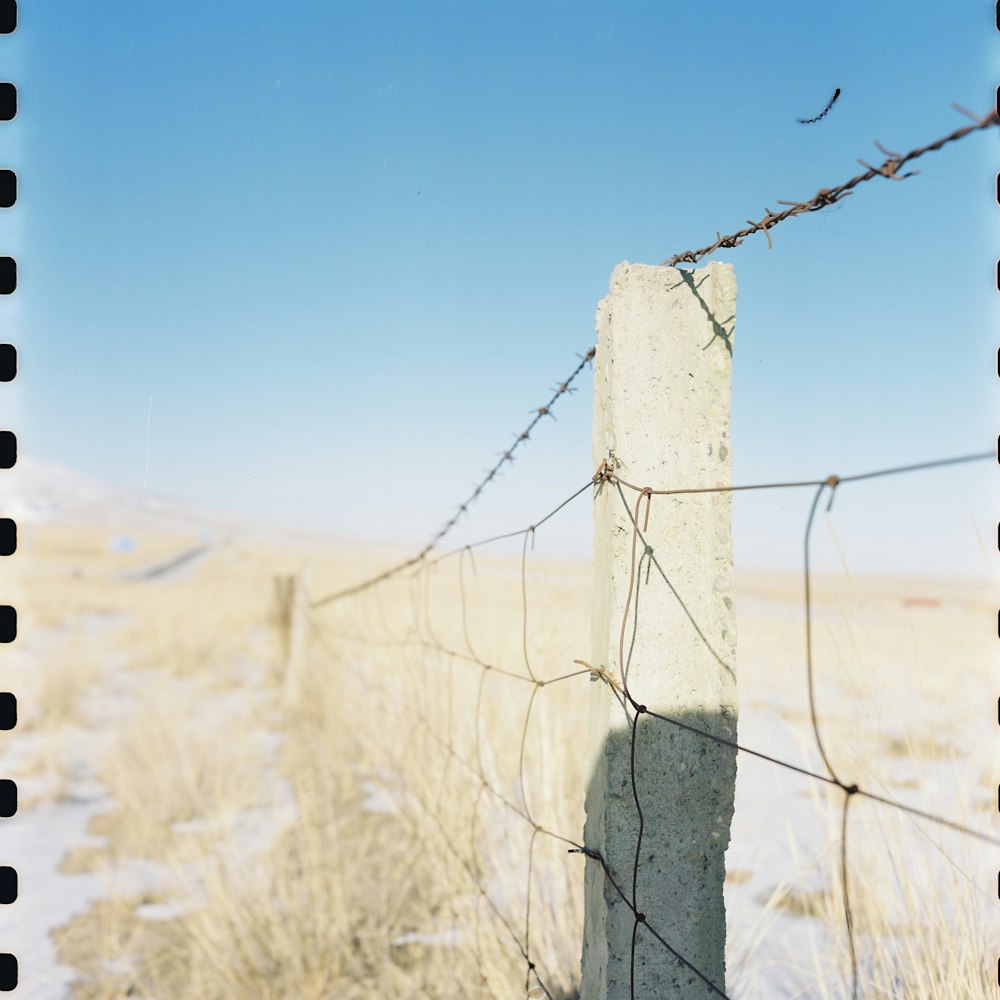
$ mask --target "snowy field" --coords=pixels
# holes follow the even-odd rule
[[[443,761],[415,720],[438,720],[461,746],[462,709],[474,700],[460,663],[432,648],[466,636],[478,655],[516,671],[521,644],[518,561],[481,560],[463,611],[448,588],[417,593],[408,585],[316,614],[307,635],[299,697],[289,700],[276,581],[307,565],[314,594],[335,590],[391,563],[400,554],[303,539],[102,488],[65,470],[35,466],[21,479],[21,546],[9,564],[19,616],[19,639],[4,651],[9,688],[18,695],[19,725],[0,740],[4,773],[19,783],[19,812],[0,827],[3,858],[20,873],[19,900],[0,911],[0,940],[20,961],[19,995],[39,1000],[67,998],[525,996],[524,962],[502,925],[523,929],[526,904],[523,831],[485,803],[462,800],[461,766]],[[995,832],[995,596],[982,581],[859,578],[846,573],[816,583],[816,703],[824,744],[843,777],[869,791],[988,833]],[[727,854],[728,994],[736,1000],[849,997],[850,974],[839,877],[841,792],[811,779],[741,753],[731,845]],[[1000,943],[993,846],[871,801],[853,799],[848,833],[851,894],[862,997],[992,996],[995,954]],[[737,577],[739,741],[748,748],[822,772],[810,718],[804,660],[801,580],[794,574],[744,572]],[[570,734],[586,723],[587,680],[540,699],[526,745],[533,802],[545,826],[580,839],[584,777]],[[555,998],[570,999],[577,987],[583,867],[560,846],[537,849],[531,951]],[[537,564],[532,570],[531,656],[542,676],[556,676],[589,647],[587,566]],[[514,795],[524,716],[511,700],[476,708],[487,736],[478,749],[481,772]],[[478,869],[486,898],[467,874]]]

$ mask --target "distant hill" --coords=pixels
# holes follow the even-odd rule
[[[234,531],[253,532],[271,529],[238,517],[170,499],[110,485],[71,468],[35,459],[19,457],[15,467],[0,475],[0,516],[11,517],[20,524],[59,522],[96,524],[117,530],[150,530],[168,533],[200,533],[217,537]]]
[[[357,549],[358,541],[314,531],[301,530],[195,504],[109,484],[75,469],[55,463],[19,456],[15,467],[0,473],[0,517],[11,517],[21,526],[46,523],[82,524],[105,528],[112,534],[125,536],[144,531],[173,535],[198,536],[205,542],[224,543],[240,538],[310,550],[317,546]]]

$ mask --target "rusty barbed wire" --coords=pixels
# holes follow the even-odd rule
[[[681,263],[695,263],[719,249],[739,246],[747,236],[763,231],[771,248],[770,229],[787,218],[820,210],[850,195],[856,186],[877,176],[900,181],[914,175],[914,171],[899,176],[899,168],[910,161],[982,129],[1000,124],[996,108],[985,116],[979,117],[960,105],[953,104],[954,109],[973,120],[974,124],[961,128],[933,142],[902,155],[891,152],[875,139],[875,146],[888,157],[881,166],[875,167],[860,159],[867,171],[835,187],[822,189],[807,202],[776,201],[789,206],[785,211],[775,213],[767,207],[765,217],[759,222],[748,220],[748,227],[724,237],[717,230],[715,242],[701,249],[683,251],[662,262],[662,266],[676,266]],[[358,593],[421,563],[455,527],[461,518],[500,472],[505,464],[513,463],[515,450],[529,440],[531,432],[545,416],[553,416],[551,410],[561,397],[575,391],[574,382],[583,370],[596,357],[596,346],[590,346],[584,354],[576,356],[581,360],[575,369],[551,390],[553,394],[548,402],[532,411],[534,415],[524,430],[516,434],[513,444],[499,453],[499,459],[477,484],[472,492],[419,552],[379,574],[352,587],[324,596],[313,603],[314,609]]]
[[[360,584],[312,603],[315,610],[338,598],[358,594],[409,570],[415,570],[410,587],[413,622],[407,637],[377,643],[356,634],[337,638],[373,645],[409,647],[446,657],[448,665],[447,731],[451,734],[454,726],[450,684],[453,664],[480,669],[474,711],[474,761],[467,760],[417,711],[415,715],[448,753],[434,803],[423,805],[445,843],[513,943],[526,967],[525,990],[533,982],[551,1000],[555,997],[536,964],[532,942],[532,882],[537,835],[569,844],[569,850],[599,864],[608,882],[630,910],[634,919],[630,957],[633,994],[635,987],[636,949],[641,926],[720,997],[727,995],[673,947],[648,921],[639,908],[643,807],[636,778],[635,745],[640,717],[651,718],[837,788],[843,795],[839,840],[839,871],[853,998],[858,996],[859,978],[849,883],[848,810],[852,798],[865,798],[906,814],[997,846],[999,838],[841,780],[831,764],[821,738],[813,674],[809,542],[816,507],[825,488],[832,498],[840,484],[992,458],[994,453],[986,452],[886,468],[852,475],[740,485],[662,488],[640,487],[619,477],[612,462],[604,461],[587,483],[534,525],[427,558],[523,443],[561,395],[575,391],[572,383],[596,354],[592,347],[546,405],[536,409],[530,423],[428,544],[417,555]],[[635,574],[645,564],[646,582],[653,567],[680,600],[648,545],[642,560],[636,563],[636,543],[640,536],[641,504],[646,501],[644,532],[653,496],[673,496],[808,487],[817,489],[806,525],[804,558],[807,680],[812,731],[826,774],[778,758],[650,709],[630,693],[624,646],[630,608],[638,629],[638,591],[632,601]],[[525,581],[527,550],[537,528],[586,490],[611,486],[636,492],[635,512],[625,505],[633,526],[633,548],[629,595],[622,619],[617,677],[610,668],[575,659],[583,669],[544,680],[532,668],[528,647],[528,600]],[[615,877],[601,853],[545,827],[536,818],[528,793],[526,748],[536,700],[543,688],[581,675],[608,684],[632,729],[631,786],[640,826],[631,871],[631,898]],[[472,649],[466,612],[463,570],[465,553],[480,545],[523,535],[521,566],[521,644],[524,674],[487,662]],[[523,930],[515,930],[513,919],[499,908],[480,872],[475,838],[484,794],[494,799],[526,822],[531,831],[527,859]],[[480,733],[488,677],[514,679],[531,687],[517,745],[515,776],[510,795],[487,778]],[[692,263],[723,246],[737,246],[750,234],[763,230],[771,247],[770,229],[783,219],[824,208],[849,195],[855,186],[878,175],[897,180],[914,175],[898,173],[905,163],[971,133],[1000,123],[995,112],[981,119],[960,108],[975,124],[902,156],[875,144],[890,158],[878,168],[859,160],[867,171],[835,188],[821,190],[810,202],[792,203],[785,213],[768,212],[762,221],[727,237],[720,236],[711,246],[677,255],[664,264]],[[462,598],[462,630],[468,654],[446,647],[435,633],[430,614],[430,569],[456,553]],[[438,816],[452,760],[457,762],[479,782],[471,834],[471,864],[450,838]],[[707,640],[688,611],[688,617],[707,646]]]
[[[580,362],[574,370],[552,390],[553,395],[544,405],[533,410],[534,416],[524,429],[516,435],[512,444],[500,453],[499,460],[490,468],[465,501],[458,505],[454,513],[416,555],[357,585],[328,595],[313,602],[312,607],[318,608],[339,599],[351,596],[394,576],[422,562],[454,527],[491,482],[496,478],[504,465],[514,461],[514,453],[518,447],[529,440],[531,432],[544,417],[549,416],[553,418],[552,409],[561,397],[575,391],[573,383],[582,371],[593,359],[596,353],[596,347],[592,347],[582,355],[578,355]]]
[[[745,238],[759,232],[764,232],[770,250],[772,246],[770,229],[789,218],[823,209],[850,195],[855,187],[878,176],[899,181],[915,175],[917,171],[899,174],[899,169],[908,162],[979,130],[1000,124],[996,108],[981,118],[977,118],[965,109],[956,107],[960,112],[974,118],[975,124],[961,128],[940,139],[904,154],[894,153],[884,147],[876,140],[875,145],[888,157],[878,168],[858,159],[866,171],[834,187],[821,189],[808,201],[790,201],[778,199],[776,203],[790,206],[782,212],[774,212],[765,206],[765,215],[758,223],[748,219],[748,227],[725,236],[718,232],[715,242],[699,249],[683,251],[661,262],[661,266],[675,266],[680,263],[693,264],[719,249],[739,246]]]

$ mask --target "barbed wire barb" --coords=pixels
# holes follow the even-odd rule
[[[956,102],[951,103],[952,108],[969,118],[978,124],[984,120],[983,117],[977,115],[973,112]]]

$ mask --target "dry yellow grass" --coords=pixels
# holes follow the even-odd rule
[[[81,725],[103,725],[110,734],[98,770],[114,801],[91,828],[105,843],[70,857],[69,868],[103,871],[111,894],[59,932],[61,955],[82,974],[74,997],[322,998],[525,996],[524,943],[554,999],[576,995],[582,920],[583,860],[547,832],[580,839],[589,681],[572,662],[589,651],[588,571],[529,559],[526,642],[519,561],[455,556],[425,573],[329,606],[312,616],[298,699],[285,700],[274,579],[309,561],[315,594],[339,589],[392,562],[393,553],[310,550],[237,541],[184,574],[148,583],[113,579],[123,565],[92,530],[61,528],[49,539],[39,526],[22,582],[37,625],[64,630],[36,674],[37,711],[25,724],[50,740],[48,766],[66,766],[64,734]],[[944,758],[967,760],[968,790],[992,794],[989,758],[968,742],[963,720],[982,697],[983,662],[996,638],[968,629],[989,602],[983,592],[928,583],[843,579],[817,583],[817,695],[830,757],[864,787],[904,789]],[[856,803],[852,804],[851,884],[865,997],[986,996],[981,890],[960,873],[975,871],[975,849]],[[740,582],[741,711],[747,719],[782,695],[778,713],[807,758],[812,752],[798,619],[784,613],[798,581],[760,575]],[[814,792],[810,807],[827,839],[802,846],[804,879],[776,885],[758,918],[761,937],[784,915],[809,914],[840,950],[808,958],[817,998],[842,997],[846,959],[835,845],[840,819],[835,798]],[[928,881],[912,876],[918,847],[934,842],[959,859]],[[156,885],[138,885],[126,875],[135,857],[160,863]],[[145,553],[181,551],[191,540],[165,538],[141,544]],[[79,622],[112,612],[105,631],[80,632]],[[119,710],[100,719],[100,693],[115,690]],[[934,592],[941,606],[905,605],[902,597]],[[749,887],[752,873],[745,865],[731,871],[733,890]],[[929,792],[913,803],[938,812],[950,810]],[[929,873],[942,855],[932,846],[918,862]],[[150,919],[150,903],[177,907]],[[753,948],[741,967],[752,982]]]
[[[987,873],[974,845],[957,835],[951,835],[861,801],[852,807],[848,831],[848,886],[860,997],[926,1000],[988,997],[995,989],[993,958],[997,936],[990,934],[982,916],[992,908]],[[788,878],[778,883],[766,901],[754,933],[761,937],[775,932],[775,920],[782,914],[803,918],[812,931],[807,952],[788,957],[788,962],[810,986],[807,995],[822,1000],[835,1000],[848,994],[852,977],[839,850],[840,800],[814,792],[812,806],[824,819],[829,836],[824,846],[804,857],[797,853]],[[955,817],[976,826],[974,818]],[[933,809],[934,803],[919,803]]]

